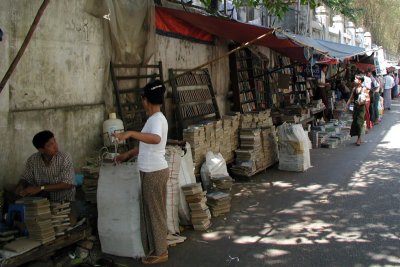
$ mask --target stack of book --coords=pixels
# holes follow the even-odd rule
[[[238,146],[238,132],[241,116],[239,112],[234,114],[225,116],[223,120],[209,121],[205,121],[200,124],[195,125],[191,125],[187,128],[183,130],[183,140],[187,142],[191,145],[191,150],[195,169],[194,172],[196,175],[200,174],[201,167],[204,162],[207,151],[211,151],[215,153],[220,152],[227,163],[234,160],[234,152]]]
[[[278,147],[275,126],[269,126],[271,127],[261,128],[262,155],[259,159],[258,162],[258,168],[262,168],[265,169],[275,164],[278,160]]]
[[[17,235],[19,231],[18,230],[8,229],[2,229],[0,232],[0,247],[3,247],[4,245],[5,244],[14,240],[15,240],[16,236]]]
[[[240,129],[240,149],[235,150],[236,156],[236,163],[231,169],[232,172],[238,175],[247,176],[252,176],[259,168],[258,160],[263,157],[262,154],[261,131],[260,129],[255,129],[248,128],[244,129]]]
[[[4,191],[0,189],[0,214],[3,214],[4,198],[3,193]]]
[[[183,193],[191,211],[191,219],[193,226],[195,230],[201,230],[199,231],[207,230],[211,224],[210,220],[211,218],[211,214],[209,209],[206,203],[207,199],[205,196],[206,192],[202,190],[201,183],[193,183],[182,186]]]
[[[71,211],[69,202],[64,202],[66,203],[51,203],[50,207],[51,209],[51,220],[55,231],[55,235],[57,236],[64,235],[66,230],[70,227],[70,218],[69,216]]]
[[[227,213],[230,212],[231,204],[231,198],[230,194],[222,192],[213,192],[209,193],[206,195],[207,199],[207,204],[211,210],[211,213],[214,218]]]
[[[51,219],[50,204],[47,198],[34,197],[27,197],[21,199],[15,202],[25,205],[25,223],[29,234],[29,238],[39,241],[43,244],[55,240],[55,233]]]
[[[206,148],[205,139],[205,130],[203,126],[197,125],[199,126],[191,126],[186,129],[183,130],[183,140],[189,143],[191,147],[191,149],[195,170],[195,174],[200,173],[200,170],[201,166],[205,159]]]
[[[82,168],[82,172],[84,176],[82,188],[83,192],[84,190],[85,200],[92,203],[97,203],[97,189],[99,174],[99,167],[93,166],[85,166],[83,167]]]
[[[221,175],[219,176],[211,176],[210,181],[211,179],[212,185],[212,187],[216,189],[216,191],[221,191],[226,193],[230,193],[233,183],[234,180],[229,176]]]
[[[240,122],[240,128],[250,128],[252,127],[253,119],[253,114],[249,113],[245,114],[242,114]]]

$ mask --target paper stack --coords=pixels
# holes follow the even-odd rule
[[[3,193],[4,191],[0,189],[0,214],[3,214],[4,198]]]
[[[55,240],[55,234],[51,219],[50,204],[47,198],[34,197],[26,197],[28,198],[23,198],[15,202],[25,205],[25,223],[29,234],[29,238],[45,243]]]
[[[195,175],[200,174],[200,168],[205,160],[205,156],[208,151],[217,152],[221,153],[225,160],[228,162],[234,160],[234,152],[238,146],[238,131],[240,119],[240,113],[231,115],[225,116],[223,120],[211,121],[202,122],[202,124],[192,125],[183,130],[183,140],[189,143],[191,147],[195,170],[194,171]]]
[[[210,179],[212,183],[212,187],[219,191],[227,193],[230,193],[233,183],[234,180],[229,176],[222,175],[220,176],[211,176],[211,178]]]
[[[201,173],[200,172],[201,164],[204,162],[205,158],[206,145],[205,140],[205,128],[202,126],[198,125],[196,126],[191,126],[188,128],[183,130],[183,139],[190,144],[195,170],[195,174]]]
[[[0,245],[1,247],[5,244],[11,241],[15,240],[16,235],[20,232],[18,230],[6,229],[2,229],[0,232]]]
[[[191,219],[193,226],[195,230],[201,230],[199,231],[207,230],[211,224],[210,220],[211,218],[211,214],[209,209],[206,203],[207,201],[205,196],[206,192],[202,190],[201,183],[193,183],[182,186],[182,190],[185,196],[185,198],[189,205],[191,212]]]
[[[231,169],[232,172],[238,175],[251,176],[256,172],[259,168],[257,161],[263,157],[262,152],[261,133],[261,129],[254,129],[249,128],[245,129],[240,129],[240,149],[235,150],[236,156],[236,163]]]
[[[83,182],[82,189],[84,192],[85,196],[85,200],[92,203],[97,203],[97,187],[99,175],[99,167],[93,166],[85,166],[83,167],[82,168],[82,172],[84,176]]]
[[[271,115],[271,111],[269,110],[264,110],[266,111],[261,111],[257,114],[253,115],[258,117],[258,122],[256,127],[269,127],[273,126],[273,121]]]
[[[252,128],[253,118],[253,114],[249,113],[245,113],[247,114],[242,114],[241,117],[240,124],[240,128]]]
[[[231,204],[231,198],[230,194],[222,192],[211,192],[206,195],[207,197],[207,205],[210,207],[212,216],[217,217],[223,214],[230,212]]]
[[[275,128],[276,127],[272,126],[271,127],[261,128],[261,132],[262,152],[262,157],[260,157],[259,162],[259,163],[263,169],[267,168],[275,164],[278,160],[278,147],[276,133]]]
[[[51,209],[51,220],[55,231],[55,235],[57,236],[64,235],[66,230],[70,227],[70,220],[69,215],[71,211],[69,202],[64,202],[66,203],[51,203],[50,207]]]

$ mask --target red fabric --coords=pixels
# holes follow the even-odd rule
[[[374,64],[358,63],[357,61],[356,66],[359,70],[361,70],[365,72],[369,70],[373,71],[374,69],[375,71],[375,66]]]
[[[370,119],[370,103],[368,100],[365,104],[365,108],[366,112],[365,113],[365,117],[366,125],[367,129],[371,129],[373,126],[373,124],[371,120]]]
[[[188,38],[206,42],[212,42],[214,37],[210,34],[184,21],[180,19],[175,17],[169,13],[164,11],[160,7],[156,7],[155,11],[156,19],[156,29],[164,33],[180,35]]]
[[[156,6],[156,11],[158,15],[157,20],[167,17],[175,17],[175,21],[180,21],[179,23],[185,22],[191,26],[213,35],[221,37],[227,40],[232,40],[242,44],[253,40],[266,33],[271,33],[274,29],[239,22],[232,20],[210,16],[173,9]],[[292,59],[302,63],[308,63],[304,56],[304,48],[287,39],[279,39],[272,34],[271,34],[253,43],[256,45],[266,46],[279,53]],[[176,28],[177,33],[181,33],[179,28]],[[157,21],[157,29],[159,27]]]
[[[328,58],[326,58],[322,60],[316,62],[316,64],[332,65],[336,65],[340,64],[340,61],[336,59]]]

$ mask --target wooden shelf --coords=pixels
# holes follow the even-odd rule
[[[229,56],[230,68],[230,76],[232,83],[232,93],[233,111],[240,111],[241,113],[245,113],[264,110],[267,108],[267,91],[268,87],[264,77],[264,61],[255,53],[248,48],[243,48]],[[252,96],[243,97],[242,93],[252,94]],[[245,104],[254,103],[255,105],[250,108]],[[246,62],[242,62],[245,58]]]

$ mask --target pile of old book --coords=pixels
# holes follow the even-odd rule
[[[207,204],[211,210],[211,213],[214,218],[227,213],[230,212],[231,204],[231,198],[230,194],[222,192],[217,191],[215,192],[211,192],[206,195],[207,199]]]
[[[84,176],[83,181],[82,189],[84,193],[85,199],[87,201],[93,203],[97,203],[97,189],[99,174],[99,167],[90,165],[82,167],[82,172]]]
[[[273,125],[273,121],[271,116],[271,112],[270,110],[266,110],[256,113],[250,113],[244,114],[241,116],[240,123],[240,128],[252,128],[269,127]]]
[[[69,215],[71,211],[70,206],[70,202],[66,202],[62,203],[51,203],[50,207],[51,209],[51,220],[55,231],[55,235],[57,236],[64,235],[66,230],[70,227],[70,219]]]
[[[216,175],[210,177],[211,183],[212,188],[216,190],[214,191],[219,191],[227,193],[230,193],[233,183],[234,180],[229,176],[223,175]]]
[[[16,239],[16,235],[20,232],[18,230],[10,229],[2,229],[0,232],[0,247],[3,247],[3,245]]]
[[[211,214],[209,209],[207,205],[207,199],[205,196],[206,192],[202,190],[201,183],[193,183],[182,186],[182,190],[185,196],[187,202],[191,211],[191,221],[195,230],[207,230],[211,224],[210,220],[211,218]]]
[[[275,164],[278,160],[278,146],[276,133],[275,126],[271,126],[269,127],[262,127],[261,130],[262,153],[260,156],[258,163],[260,168],[265,169]]]
[[[191,145],[191,150],[195,169],[194,174],[200,174],[200,168],[205,160],[205,156],[208,151],[218,152],[221,153],[226,162],[233,161],[234,157],[234,152],[238,145],[238,132],[241,114],[239,112],[231,115],[226,115],[222,120],[212,121],[208,121],[195,125],[191,125],[187,128],[183,130],[183,139]]]
[[[258,161],[262,156],[261,130],[256,128],[247,128],[245,129],[240,129],[240,149],[235,150],[236,156],[236,160],[235,165],[230,169],[234,174],[244,176],[251,176],[259,170],[259,166]]]
[[[55,233],[52,222],[51,217],[50,207],[50,203],[47,198],[33,197],[27,197],[16,201],[16,203],[23,204],[25,207],[25,223],[29,234],[29,238],[39,241],[43,244],[51,241],[55,239]]]
[[[3,194],[4,191],[0,189],[0,214],[3,214],[4,198],[3,196],[4,192]]]

